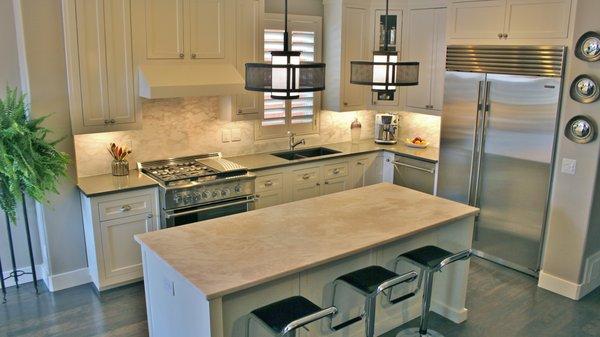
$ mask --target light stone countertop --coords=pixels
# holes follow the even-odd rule
[[[157,182],[143,174],[137,170],[131,170],[127,176],[113,176],[109,174],[100,175],[88,177],[82,177],[78,178],[77,186],[83,194],[89,197],[124,191],[158,186]]]
[[[320,146],[339,151],[342,153],[290,161],[271,155],[274,152],[253,154],[229,157],[225,158],[239,164],[251,170],[259,170],[291,165],[352,155],[375,152],[383,150],[409,157],[434,163],[437,163],[439,155],[439,149],[435,147],[428,147],[424,149],[412,148],[400,143],[393,145],[389,145],[377,144],[372,140],[363,140],[356,144],[349,142],[336,143],[302,147],[296,149],[310,148]]]
[[[404,238],[429,229],[475,215],[479,209],[395,185],[384,183],[252,211],[159,231],[136,235],[135,240],[156,254],[202,292],[210,300],[264,283]]]

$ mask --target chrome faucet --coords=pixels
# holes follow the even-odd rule
[[[302,139],[298,141],[295,141],[295,136],[296,136],[293,132],[289,131],[288,130],[287,134],[289,138],[289,147],[290,151],[292,151],[294,150],[296,146],[301,145],[299,144],[305,145],[305,139]]]

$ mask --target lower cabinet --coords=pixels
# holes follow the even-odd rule
[[[140,280],[143,276],[141,261],[140,246],[134,239],[134,235],[159,229],[158,206],[158,192],[156,187],[89,197],[82,194],[81,196],[89,274],[96,288],[100,291]]]

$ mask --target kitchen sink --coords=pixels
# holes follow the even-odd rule
[[[283,152],[270,154],[283,159],[290,160],[294,160],[303,159],[322,156],[340,153],[340,151],[338,151],[323,147],[318,147],[314,148],[310,148]]]

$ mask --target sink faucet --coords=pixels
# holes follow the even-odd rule
[[[295,148],[297,146],[301,144],[304,145],[305,143],[305,139],[302,139],[298,141],[295,141],[295,136],[296,136],[293,132],[289,131],[288,130],[287,134],[289,138],[289,147],[292,152]]]

